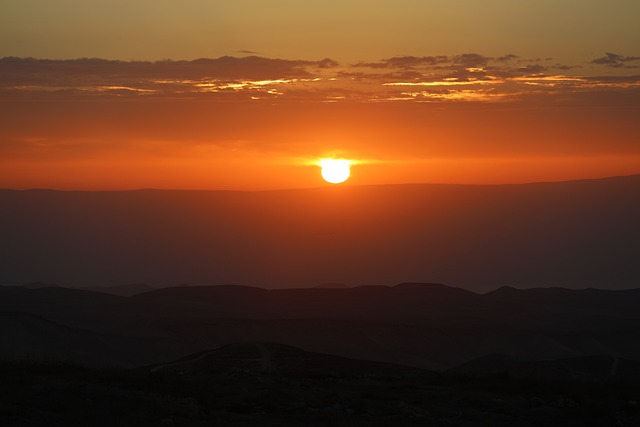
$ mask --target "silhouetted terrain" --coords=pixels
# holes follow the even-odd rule
[[[437,426],[636,426],[640,420],[640,290],[499,289],[485,295],[437,284],[408,284],[346,288],[269,290],[242,286],[178,287],[160,289],[126,297],[79,289],[0,287],[0,424],[4,426],[48,425],[53,426],[115,425],[342,426],[432,425]]]
[[[4,360],[24,360],[70,361],[92,366],[116,366],[131,367],[168,362],[192,354],[239,342],[272,342],[294,346],[305,350],[356,359],[383,362],[432,370],[446,370],[490,355],[503,354],[520,361],[552,360],[595,356],[640,361],[640,290],[609,291],[592,289],[574,290],[559,288],[520,290],[505,287],[485,295],[437,284],[407,284],[392,287],[372,286],[338,289],[291,289],[275,290],[238,286],[182,287],[166,288],[126,297],[75,289],[57,288],[28,289],[20,287],[0,287],[0,326],[4,331],[0,357]]]
[[[631,288],[640,286],[640,196],[640,175],[604,179],[519,185],[421,185],[355,186],[260,192],[142,190],[93,192],[33,190],[26,191],[0,190],[0,284],[18,284],[37,281],[85,287],[145,283],[155,287],[179,284],[238,284],[271,287],[304,287],[327,283],[344,283],[350,286],[411,281],[435,281],[476,290],[489,290],[501,285],[521,287],[560,285],[567,287]]]
[[[154,290],[154,288],[148,285],[144,284],[129,284],[131,285],[107,286],[103,286],[83,287],[79,288],[82,289],[92,291],[101,292],[113,295],[126,296],[131,296],[136,294]]]
[[[59,426],[226,426],[463,426],[576,426],[636,426],[640,422],[639,393],[637,385],[579,383],[570,381],[554,382],[516,380],[501,376],[474,378],[435,374],[364,363],[352,370],[314,373],[318,361],[331,361],[331,366],[347,367],[357,362],[310,353],[287,347],[255,343],[228,347],[183,359],[179,363],[132,370],[90,369],[54,364],[8,363],[0,364],[0,424],[7,427],[36,425]],[[275,362],[281,369],[265,369],[263,355],[259,355],[264,349],[275,352]]]
[[[556,380],[577,380],[587,382],[604,382],[611,381],[635,384],[640,384],[640,361],[624,359],[612,356],[599,355],[549,360],[521,360],[505,355],[488,355],[464,364],[451,370],[452,373],[476,375],[484,375],[507,374],[512,377],[517,378]]]
[[[329,376],[348,375],[355,376],[428,375],[427,371],[396,365],[343,358],[330,355],[309,352],[290,346],[274,343],[238,343],[227,345],[217,349],[198,353],[167,363],[141,368],[150,372],[169,372],[180,374],[200,375],[204,373],[218,373],[230,371],[237,372],[251,372],[281,374],[296,376],[312,375]]]
[[[459,186],[425,185],[349,187],[267,192],[148,191],[114,192],[0,191],[0,284],[21,283],[25,286],[0,286],[0,425],[227,425],[423,425],[636,426],[640,420],[640,289],[631,288],[640,284],[640,176],[600,180],[508,186]],[[461,288],[435,283],[401,282],[404,278],[443,278]],[[518,289],[531,283],[562,283],[579,289],[552,287]],[[193,283],[260,283],[271,289],[239,285],[197,286]],[[401,283],[395,286],[371,286],[376,283]]]

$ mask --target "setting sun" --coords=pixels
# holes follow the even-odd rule
[[[325,159],[319,162],[319,166],[321,167],[321,173],[324,180],[328,182],[333,184],[337,184],[341,183],[345,181],[349,178],[350,174],[350,166],[351,162],[347,160],[339,159]]]

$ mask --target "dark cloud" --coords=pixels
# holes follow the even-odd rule
[[[594,64],[605,65],[611,67],[617,68],[626,67],[625,63],[629,62],[640,61],[640,57],[630,56],[625,56],[613,53],[607,52],[604,56],[593,60],[590,62]]]
[[[325,58],[317,63],[317,67],[320,68],[334,68],[339,66],[339,63],[329,58]]]
[[[636,83],[640,83],[640,75],[629,75],[627,76],[614,75],[610,76],[603,76],[583,77],[587,80],[599,81],[604,82],[613,82]]]
[[[465,53],[460,55],[448,56],[403,56],[384,59],[378,62],[362,62],[354,65],[357,67],[363,67],[376,69],[385,68],[404,69],[427,68],[434,67],[456,69],[460,67],[470,68],[474,68],[486,66],[493,58],[475,53]],[[504,62],[511,59],[518,58],[514,55],[507,55],[496,60]]]
[[[565,71],[569,70],[582,68],[582,66],[576,65],[567,65],[557,64],[551,67],[552,68]]]
[[[516,71],[522,74],[539,74],[544,72],[548,70],[548,67],[538,64],[534,64],[532,65],[528,65],[523,67],[519,67]]]
[[[461,67],[457,69],[452,69],[451,72],[446,73],[440,76],[438,80],[441,79],[454,80],[460,82],[466,82],[478,80],[484,80],[490,77],[488,73],[481,69],[468,69],[465,67]]]
[[[387,73],[380,76],[383,78],[391,80],[402,80],[406,81],[415,80],[424,80],[424,74],[416,71],[401,71],[399,72]]]
[[[576,67],[543,60],[535,61],[510,54],[499,57],[489,57],[474,52],[449,56],[398,56],[376,62],[342,65],[329,58],[313,61],[273,59],[256,56],[237,57],[203,58],[190,61],[119,61],[90,58],[67,60],[49,60],[9,57],[0,59],[0,98],[25,100],[34,99],[78,100],[93,96],[114,99],[150,98],[181,99],[205,99],[223,102],[280,102],[301,100],[339,102],[343,100],[416,100],[420,97],[436,100],[502,100],[535,95],[563,96],[590,91],[626,92],[631,100],[639,90],[637,80],[629,79],[581,76],[562,72]],[[627,64],[640,58],[610,54],[596,62],[606,65]],[[448,96],[430,97],[433,93]]]
[[[67,60],[54,60],[7,57],[0,59],[0,83],[31,84],[69,84],[87,81],[95,82],[106,81],[110,83],[120,83],[128,80],[138,81],[148,79],[196,79],[209,78],[233,80],[238,79],[266,79],[307,77],[312,76],[308,69],[313,67],[328,68],[338,64],[328,58],[318,61],[287,60],[266,58],[257,56],[237,57],[224,56],[216,59],[202,58],[190,61],[174,61],[168,60],[151,62],[145,61],[123,61],[86,58]]]
[[[484,73],[489,77],[504,79],[514,78],[528,76],[538,76],[544,74],[550,68],[541,64],[532,64],[520,66],[507,66],[503,64],[495,64],[493,65],[489,65],[483,68]]]
[[[445,56],[426,56],[422,57],[410,56],[404,56],[400,57],[394,57],[382,60],[383,61],[372,63],[359,63],[354,66],[358,67],[379,68],[412,68],[424,66],[431,66],[442,63],[445,63],[449,61],[449,57]]]
[[[416,71],[404,71],[381,73],[369,73],[357,71],[339,71],[337,74],[338,77],[352,80],[367,81],[365,80],[380,82],[382,83],[398,81],[425,81],[425,77],[424,74]]]
[[[452,62],[456,65],[460,65],[466,67],[481,67],[487,65],[487,64],[491,58],[479,54],[473,53],[467,53],[465,54],[458,55],[452,58]]]

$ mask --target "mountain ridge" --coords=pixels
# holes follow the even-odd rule
[[[452,186],[467,187],[499,187],[549,185],[558,184],[601,181],[628,179],[640,179],[640,173],[635,174],[621,175],[588,178],[580,178],[552,181],[532,181],[512,183],[483,183],[479,184],[467,183],[443,183],[415,182],[391,184],[365,184],[353,185],[349,184],[341,186],[351,188],[382,187],[402,187],[431,186],[454,187]],[[317,190],[324,191],[331,187],[321,186],[316,187],[289,188],[262,190],[238,190],[216,189],[187,189],[140,188],[117,190],[104,189],[96,190],[75,189],[29,188],[19,189],[4,187],[0,189],[0,191],[30,191],[80,193],[98,193],[119,192],[123,193],[138,192],[214,192],[237,193],[262,193],[296,191]]]

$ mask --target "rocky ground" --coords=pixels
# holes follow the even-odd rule
[[[6,363],[0,366],[0,425],[5,427],[18,426],[264,426],[478,426],[640,426],[640,388],[630,385],[605,383],[543,382],[516,380],[506,376],[472,377],[427,374],[369,375],[356,374],[322,375],[267,373],[238,368],[212,373],[182,373],[171,371],[89,369],[57,364]]]

